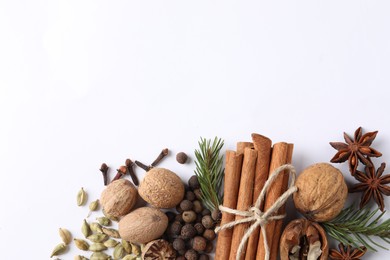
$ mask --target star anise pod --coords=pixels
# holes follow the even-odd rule
[[[330,145],[338,151],[334,157],[331,160],[332,163],[338,163],[345,162],[347,159],[349,163],[349,169],[352,175],[354,175],[357,169],[359,161],[363,163],[364,165],[372,167],[373,166],[370,157],[379,157],[383,155],[376,150],[370,147],[375,138],[378,131],[365,133],[366,134],[362,135],[362,128],[360,127],[354,132],[354,139],[351,139],[344,131],[344,138],[346,143],[338,142],[330,142]]]
[[[364,191],[360,204],[360,208],[364,207],[370,200],[372,197],[378,205],[381,211],[384,212],[384,200],[383,195],[390,196],[390,187],[385,184],[390,184],[390,174],[382,175],[387,164],[382,163],[380,167],[375,172],[375,168],[366,166],[365,169],[365,173],[357,170],[354,176],[356,180],[360,182],[359,184],[355,184],[350,190],[350,192],[357,192]]]
[[[367,249],[366,247],[362,246],[359,248],[352,249],[351,246],[348,245],[346,248],[341,242],[338,246],[339,250],[338,252],[336,249],[331,249],[329,255],[331,259],[338,260],[358,260],[366,253]]]

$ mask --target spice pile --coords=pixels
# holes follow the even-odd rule
[[[252,142],[238,142],[236,150],[223,152],[223,140],[216,138],[212,140],[200,138],[199,149],[195,150],[195,174],[185,183],[175,172],[157,166],[168,154],[168,149],[163,149],[156,159],[149,165],[127,159],[124,166],[119,167],[114,178],[109,182],[109,168],[104,162],[100,169],[105,187],[99,199],[90,202],[88,218],[82,221],[81,232],[84,238],[74,238],[66,228],[60,228],[59,234],[63,242],[54,247],[51,257],[66,253],[69,246],[73,244],[79,249],[90,253],[89,258],[78,254],[74,259],[192,259],[210,259],[209,253],[215,252],[215,259],[272,259],[293,260],[360,259],[367,250],[375,251],[379,248],[387,248],[371,239],[375,236],[390,244],[390,219],[382,220],[385,206],[384,196],[390,196],[390,175],[385,173],[385,162],[376,169],[373,159],[382,156],[371,146],[378,132],[363,133],[362,128],[357,128],[353,138],[344,133],[345,142],[330,142],[331,146],[338,151],[330,162],[337,163],[348,162],[350,174],[359,182],[348,188],[341,171],[328,163],[318,163],[308,166],[295,179],[295,168],[291,165],[294,145],[286,142],[273,143],[268,137],[252,133]],[[303,216],[288,223],[282,223],[286,213],[287,198],[292,195],[295,209]],[[349,192],[362,192],[360,207],[345,205]],[[77,196],[77,206],[86,206],[88,195],[82,187]],[[144,178],[139,182],[134,170],[135,165],[146,171]],[[189,160],[187,154],[180,152],[176,156],[177,163],[184,164]],[[105,215],[97,216],[95,221],[87,221],[92,212],[97,214],[101,211]],[[329,249],[331,239],[339,242],[338,249]],[[378,205],[378,209],[372,210],[368,207],[371,199]],[[147,205],[134,208],[141,198]]]

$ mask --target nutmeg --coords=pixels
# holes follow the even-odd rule
[[[144,178],[140,183],[138,191],[141,197],[147,202],[153,206],[159,208],[172,208],[178,205],[183,199],[185,190],[184,185],[181,179],[173,172],[167,169],[161,168],[151,168],[146,174]]]
[[[295,184],[298,188],[298,190],[293,196],[295,206],[307,219],[319,222],[329,221],[338,215],[344,206],[347,196],[348,190],[343,175],[338,169],[327,163],[317,163],[306,168],[298,177]]]
[[[176,253],[171,244],[165,240],[161,239],[157,240],[155,240],[148,243],[143,250],[142,257],[142,259],[146,260],[159,259],[176,259]]]
[[[120,217],[125,215],[131,211],[135,204],[137,199],[137,191],[133,184],[129,180],[123,179],[119,179],[109,184],[103,191],[101,195],[100,202],[102,206],[105,213],[113,217]]]
[[[168,218],[161,210],[154,208],[146,207],[142,207],[133,211],[121,219],[118,224],[120,237],[125,240],[133,243],[144,244],[149,242],[162,236],[167,228],[168,224]]]
[[[303,255],[307,256],[307,260],[328,260],[328,255],[329,247],[325,231],[318,223],[310,221],[306,219],[297,219],[290,222],[285,228],[281,236],[280,241],[280,259],[300,259],[299,256]]]

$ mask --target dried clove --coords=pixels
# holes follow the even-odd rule
[[[135,163],[136,165],[146,171],[148,171],[153,168],[153,167],[145,165],[146,164],[141,163],[141,162],[136,160]]]
[[[135,164],[146,171],[148,171],[154,167],[161,162],[161,161],[164,157],[168,155],[169,151],[168,148],[164,148],[160,153],[157,158],[153,161],[151,165],[148,166],[144,164],[139,161],[138,162],[136,159]]]
[[[133,168],[134,164],[130,159],[126,159],[125,163],[127,171],[127,172],[130,176],[134,184],[134,185],[138,186],[139,184],[139,182],[137,176],[136,176],[134,171]]]
[[[120,166],[118,170],[117,168],[117,173],[111,182],[112,182],[119,179],[127,173],[127,167],[125,166]]]
[[[106,186],[108,183],[108,171],[109,167],[105,164],[107,163],[103,163],[100,168],[100,172],[101,171],[103,175],[104,185]]]

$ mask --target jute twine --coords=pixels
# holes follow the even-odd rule
[[[270,254],[270,249],[268,245],[265,227],[268,222],[276,220],[283,219],[286,215],[272,215],[279,210],[279,208],[285,204],[287,200],[293,193],[297,191],[297,187],[295,186],[296,172],[295,168],[291,164],[286,164],[279,167],[272,173],[270,178],[266,182],[254,206],[247,211],[244,211],[233,209],[220,205],[219,209],[224,212],[244,217],[246,217],[241,219],[227,223],[220,227],[217,227],[215,231],[216,233],[222,230],[231,228],[239,224],[253,222],[253,223],[243,236],[238,248],[236,259],[239,260],[243,252],[245,245],[251,234],[256,228],[260,226],[264,237],[265,259],[269,260]],[[263,212],[259,209],[264,203],[264,199],[267,191],[270,186],[280,174],[284,172],[286,169],[291,177],[290,184],[288,190],[282,194],[268,210]]]

